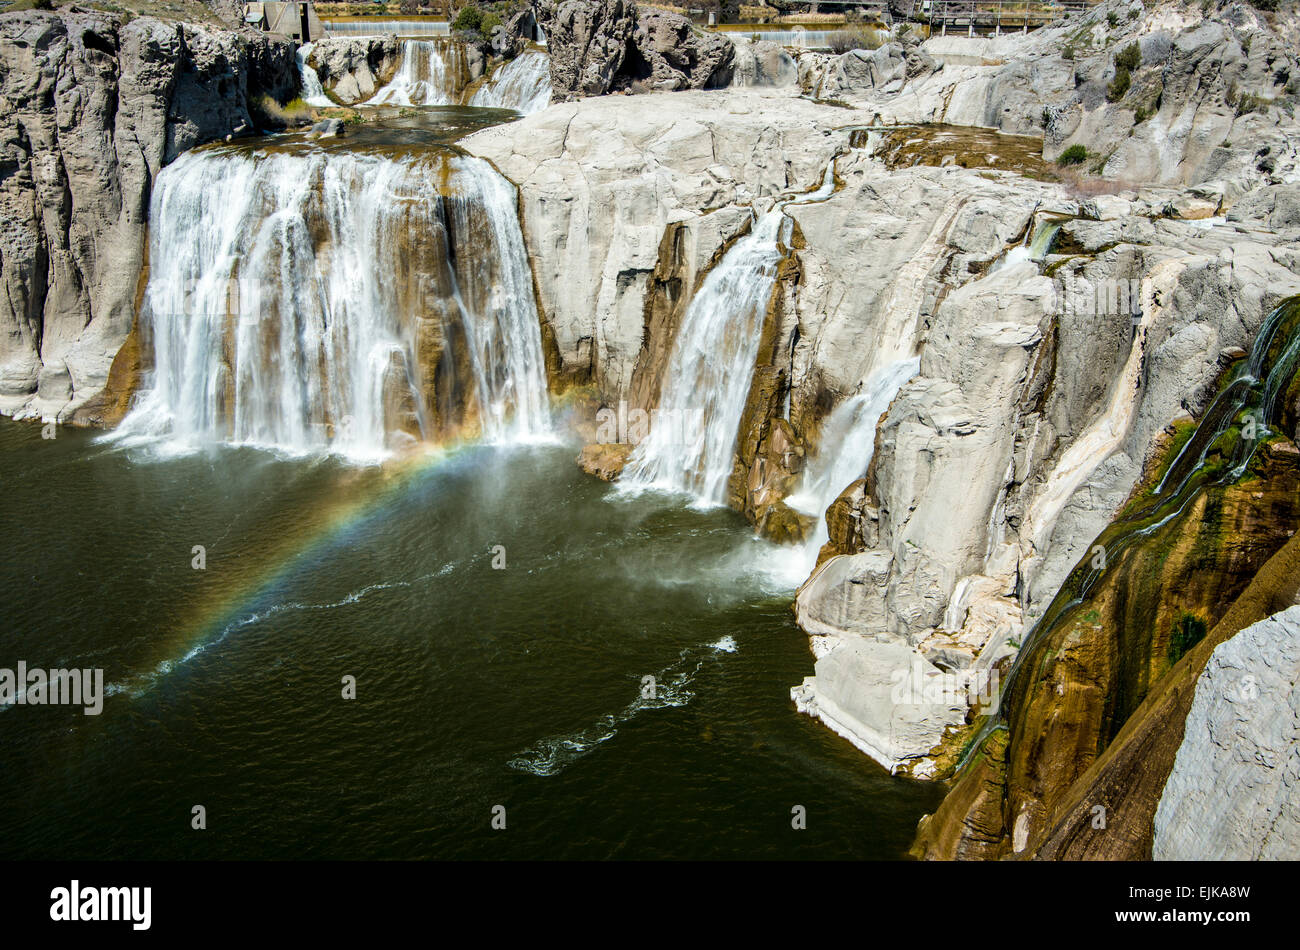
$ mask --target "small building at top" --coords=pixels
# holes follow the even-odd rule
[[[325,35],[325,28],[317,15],[313,3],[308,0],[264,0],[260,2],[246,3],[244,9],[244,22],[267,32],[285,36],[303,44],[320,39]]]

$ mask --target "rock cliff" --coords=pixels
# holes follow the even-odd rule
[[[258,128],[260,96],[286,101],[296,93],[297,73],[291,44],[265,35],[142,17],[128,20],[104,12],[29,12],[0,14],[0,128],[3,132],[0,198],[4,224],[0,237],[0,280],[5,290],[0,310],[0,412],[67,420],[105,385],[111,364],[131,329],[143,259],[151,185],[159,170],[188,148],[216,139],[253,133]]]
[[[555,101],[562,101],[626,90],[653,91],[712,88],[727,85],[731,80],[735,47],[726,37],[697,30],[685,16],[654,8],[640,13],[631,0],[541,0],[534,5],[535,17],[547,36]]]

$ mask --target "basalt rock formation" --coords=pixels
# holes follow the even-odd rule
[[[696,30],[687,17],[662,10],[638,11],[632,0],[542,0],[534,5],[535,17],[547,36],[555,101],[564,101],[634,88],[647,92],[710,88],[727,85],[732,79],[733,43],[721,36]]]
[[[315,69],[327,94],[343,104],[353,104],[370,98],[393,77],[398,65],[400,46],[394,35],[359,38],[326,38],[315,43],[307,64]]]
[[[107,383],[109,367],[132,327],[143,258],[150,192],[158,170],[189,148],[211,140],[254,133],[262,122],[257,106],[264,95],[284,103],[296,94],[297,72],[291,43],[256,32],[240,32],[142,17],[129,20],[101,12],[32,12],[0,14],[0,128],[3,136],[0,196],[4,225],[0,237],[0,280],[5,290],[0,309],[0,409],[9,414],[68,419]]]

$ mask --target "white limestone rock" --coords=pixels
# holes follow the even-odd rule
[[[1300,855],[1300,606],[1292,607],[1246,628],[1216,647],[1198,680],[1183,739],[1155,814],[1153,856],[1156,860],[1293,860]]]

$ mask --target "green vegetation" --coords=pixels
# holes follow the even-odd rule
[[[1107,89],[1107,100],[1113,102],[1121,101],[1131,86],[1131,71],[1139,68],[1141,61],[1141,53],[1139,45],[1135,42],[1130,44],[1115,54],[1114,59],[1116,70],[1115,76]]]
[[[1199,617],[1192,613],[1185,612],[1175,622],[1172,628],[1167,655],[1171,665],[1178,662],[1188,651],[1203,639],[1207,631],[1206,623]]]
[[[460,12],[452,24],[451,29],[456,32],[476,32],[480,31],[483,19],[483,13],[476,6],[466,5]]]
[[[1118,102],[1124,97],[1131,85],[1131,74],[1127,68],[1118,67],[1114,78],[1107,88],[1106,98],[1111,102]]]
[[[1087,159],[1088,155],[1086,148],[1080,144],[1074,144],[1069,147],[1058,157],[1057,164],[1062,166],[1082,164]]]
[[[1236,108],[1237,115],[1244,115],[1250,113],[1266,113],[1273,100],[1265,97],[1249,93],[1243,93],[1238,101]]]
[[[1134,42],[1115,54],[1114,59],[1117,68],[1122,68],[1130,71],[1138,69],[1141,63],[1141,51],[1138,43]]]
[[[1075,47],[1071,44],[1066,44],[1062,50],[1062,58],[1068,61],[1073,61],[1075,57]]]

